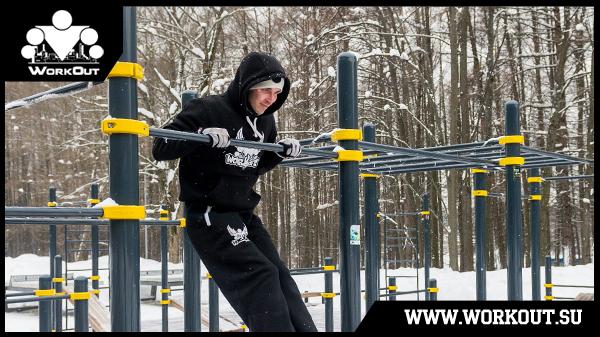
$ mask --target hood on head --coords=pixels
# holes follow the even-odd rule
[[[278,60],[272,55],[260,52],[251,52],[243,58],[236,72],[235,78],[230,84],[227,90],[227,94],[234,104],[241,107],[245,114],[252,117],[256,117],[266,116],[272,114],[280,108],[287,98],[290,88],[290,82],[285,73],[285,71]],[[277,77],[284,78],[284,86],[276,101],[260,116],[258,116],[248,104],[247,98],[250,88],[256,84]]]

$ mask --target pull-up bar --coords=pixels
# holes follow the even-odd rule
[[[78,82],[72,83],[56,88],[51,89],[44,92],[38,93],[21,99],[10,102],[5,104],[5,112],[14,109],[34,103],[38,103],[47,99],[59,97],[85,91],[96,85],[104,83],[103,81],[99,81],[95,82]]]

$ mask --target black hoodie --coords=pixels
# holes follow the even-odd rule
[[[280,63],[273,56],[264,53],[252,52],[242,60],[233,80],[224,94],[194,99],[188,103],[172,122],[163,128],[168,129],[196,133],[198,129],[214,127],[227,129],[231,138],[270,143],[275,143],[277,133],[273,113],[281,107],[287,98],[290,88],[290,83]],[[213,206],[216,211],[231,211],[252,210],[258,203],[261,197],[252,189],[258,177],[276,166],[283,159],[272,152],[255,150],[250,148],[230,146],[225,149],[212,148],[208,145],[195,142],[156,138],[153,144],[153,157],[157,160],[172,160],[180,158],[179,169],[180,194],[179,200],[187,202]],[[258,83],[277,76],[285,80],[282,92],[278,95],[277,100],[259,117],[248,104],[247,99],[249,88]]]

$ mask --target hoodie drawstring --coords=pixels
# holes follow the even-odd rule
[[[211,226],[210,218],[209,217],[209,213],[212,207],[211,206],[207,206],[207,208],[204,214],[204,218],[207,225],[207,226]]]
[[[246,116],[246,119],[248,123],[252,129],[254,133],[254,136],[258,138],[260,142],[264,142],[264,133],[261,133],[259,130],[258,132],[257,121],[257,117],[256,119],[255,117],[253,122],[251,121],[249,116]]]

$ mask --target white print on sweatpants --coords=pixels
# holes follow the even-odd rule
[[[248,232],[248,231],[245,225],[244,226],[243,231],[242,229],[238,229],[236,230],[232,228],[231,228],[228,224],[227,229],[230,235],[235,238],[231,242],[233,246],[236,246],[240,243],[246,241],[251,241],[247,238]]]

